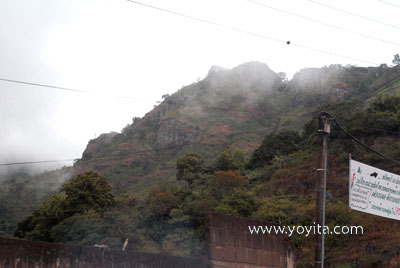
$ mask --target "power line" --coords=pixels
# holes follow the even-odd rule
[[[52,215],[72,212],[77,213],[81,212],[88,213],[94,212],[99,213],[97,212],[105,213],[114,212],[112,211],[119,210],[123,209],[126,210],[130,208],[125,205],[121,206],[122,205],[117,205],[113,207],[96,208],[76,209],[65,209],[53,211],[46,211],[40,210],[40,207],[34,208],[30,209],[32,210],[18,208],[16,209],[8,208],[8,210],[3,211],[3,215],[6,214],[17,214],[21,215],[26,214],[31,214],[28,216],[41,215]]]
[[[400,6],[387,2],[386,1],[378,0],[378,1],[386,4],[389,5],[399,8],[400,8]]]
[[[378,130],[382,132],[392,133],[396,134],[400,134],[400,131],[393,131],[377,128],[372,128],[374,127],[370,128],[371,129]]]
[[[368,150],[383,158],[384,158],[397,164],[400,164],[400,161],[398,161],[392,158],[388,157],[384,155],[378,151],[365,144],[358,139],[353,136],[348,132],[341,127],[335,119],[333,119],[333,120],[339,129],[343,132],[358,144],[362,146]]]
[[[336,56],[343,58],[354,60],[361,62],[362,62],[375,65],[379,65],[381,64],[371,62],[358,59],[352,57],[346,56],[332,52],[331,52],[324,50],[314,48],[299,44],[291,42],[290,44],[294,46],[300,47],[301,48],[315,51],[326,54]]]
[[[137,150],[125,153],[104,155],[92,157],[88,159],[78,158],[80,157],[67,159],[51,160],[32,161],[18,162],[2,163],[1,162],[0,167],[5,166],[21,165],[34,164],[48,163],[55,162],[80,161],[87,163],[89,163],[106,158],[112,157],[116,157],[134,155],[140,154],[141,155],[151,159],[154,160],[153,158],[147,155],[142,154],[144,153],[148,153],[152,151],[162,150],[169,149],[182,148],[182,146],[193,145],[206,145],[208,144],[203,144],[199,142],[191,142],[193,143],[188,143],[179,145],[161,146],[152,147],[147,150]],[[236,133],[238,135],[242,134],[247,132],[248,131],[245,131]],[[172,121],[178,121],[176,120],[169,120]],[[225,146],[227,144],[221,144]],[[211,146],[215,146],[213,145],[208,145]]]
[[[0,81],[10,82],[11,83],[15,83],[33,86],[42,87],[60,90],[69,91],[80,93],[93,93],[93,92],[82,90],[64,87],[50,85],[37,83],[29,82],[25,81],[8,79],[4,78],[0,78]],[[137,98],[133,97],[125,96],[111,96],[117,98],[132,99],[136,100],[149,101],[148,99]]]
[[[30,161],[20,162],[1,163],[0,167],[5,166],[23,165],[32,164],[37,164],[57,162],[80,161],[87,163],[89,163],[106,158],[112,157],[116,157],[134,155],[140,154],[141,155],[154,160],[151,156],[145,155],[142,153],[148,153],[152,151],[162,150],[169,149],[182,148],[182,146],[191,145],[206,145],[199,142],[195,142],[193,143],[188,143],[180,145],[160,146],[152,147],[146,150],[138,150],[125,153],[104,155],[100,156],[91,157],[90,159],[82,159],[78,157],[74,158],[53,160]],[[399,163],[399,161],[393,159],[388,157],[366,145],[346,131],[340,126],[334,118],[331,118],[343,132],[359,144],[371,151],[382,157],[394,162]],[[316,115],[311,120],[306,127],[304,135],[304,139],[305,139],[313,121],[321,115],[330,116],[330,114],[326,112],[321,112]],[[388,131],[381,129],[375,129],[388,132],[398,133],[399,132]],[[160,120],[157,118],[152,119],[141,119],[146,121],[149,120]],[[246,131],[236,133],[236,135],[240,135],[247,132]],[[174,119],[173,119],[167,121],[171,121],[180,121],[175,119]],[[265,128],[260,128],[260,130],[265,130]]]
[[[72,91],[80,93],[93,93],[93,92],[63,87],[49,85],[36,83],[29,82],[18,80],[14,80],[2,78],[0,78],[0,81],[6,81],[6,82],[22,84],[33,86],[42,87],[60,90]],[[199,104],[194,104],[196,105],[192,105],[192,107],[201,107],[205,109],[227,110],[246,112],[254,112],[250,110],[224,107],[216,106],[203,105]],[[154,100],[139,98],[127,96],[114,96],[112,97],[130,99],[134,100],[145,101],[153,102]],[[185,102],[177,102],[170,100],[166,100],[161,103],[177,104],[177,105],[181,104],[185,104]]]
[[[144,153],[148,153],[152,151],[162,150],[169,149],[182,148],[182,146],[193,145],[197,144],[200,145],[208,145],[206,144],[202,144],[198,142],[194,142],[192,143],[188,143],[180,145],[162,146],[158,146],[150,148],[147,150],[137,150],[125,153],[104,155],[92,157],[88,159],[79,159],[78,157],[73,159],[48,160],[36,161],[17,162],[5,163],[0,164],[0,167],[3,166],[24,165],[29,164],[38,164],[45,163],[58,162],[77,161],[81,161],[86,163],[90,163],[94,160],[102,159],[112,157],[116,157],[134,155],[140,154],[141,155],[151,159],[154,160],[151,156],[142,154]]]
[[[46,163],[59,162],[78,161],[91,162],[92,159],[100,159],[110,157],[114,157],[131,155],[140,154],[145,152],[149,152],[149,150],[145,151],[144,150],[140,151],[135,151],[127,153],[115,154],[92,157],[91,158],[86,160],[84,159],[77,158],[54,160],[31,161],[22,162],[18,162],[4,163],[0,164],[0,167],[3,166],[24,165],[31,164],[39,164]],[[157,150],[157,148],[153,148],[151,149]]]
[[[3,78],[0,78],[1,81],[4,81],[9,82],[22,84],[34,86],[45,87],[62,90],[77,92],[83,93],[87,91],[63,87],[47,85],[35,83],[22,81],[16,80],[7,79]]]
[[[388,157],[376,150],[365,144],[361,141],[352,135],[347,131],[341,127],[334,117],[327,112],[323,111],[321,111],[313,117],[311,121],[308,124],[305,131],[304,138],[304,140],[307,136],[308,131],[313,121],[318,118],[322,116],[326,116],[328,119],[333,121],[339,129],[358,144],[362,146],[368,150],[376,154],[381,157],[391,161],[395,163],[400,164],[400,161],[398,161],[392,158]]]
[[[22,165],[33,164],[49,163],[60,162],[65,162],[74,161],[77,159],[61,159],[59,160],[50,160],[34,161],[18,162],[4,163],[0,164],[0,167],[3,166]]]
[[[126,0],[129,2],[157,10],[171,14],[194,20],[212,25],[217,26],[231,30],[254,36],[274,41],[282,43],[287,44],[288,41],[279,39],[265,35],[252,32],[234,27],[199,18],[187,15],[173,11],[161,8],[143,3],[131,0]],[[292,45],[297,46],[306,49],[315,51],[320,53],[332,55],[365,63],[370,64],[376,65],[380,65],[380,64],[347,56],[315,48],[314,48],[299,44],[295,44],[292,42],[289,43]],[[399,46],[400,44],[395,44]]]
[[[138,154],[146,152],[149,152],[149,150],[138,150],[140,151],[135,151],[127,153],[115,154],[106,155],[94,157],[90,157],[92,158],[86,160],[84,159],[80,159],[79,157],[75,158],[66,159],[54,160],[31,161],[22,162],[18,162],[4,163],[0,164],[0,168],[2,166],[24,165],[31,164],[37,164],[46,163],[59,162],[78,161],[82,161],[89,162],[93,159],[100,159],[110,157],[114,157],[132,155]],[[150,148],[156,150],[162,148],[162,147],[158,148]]]
[[[332,9],[340,12],[344,13],[360,18],[377,23],[383,25],[398,29],[400,30],[400,27],[398,27],[394,25],[383,22],[367,17],[351,12],[341,9],[316,1],[312,0],[307,0],[309,1],[316,4]]]
[[[347,29],[327,23],[317,20],[301,15],[281,9],[262,3],[257,2],[252,0],[245,0],[252,3],[258,5],[277,11],[283,13],[310,21],[316,23],[323,25],[343,31],[357,35],[367,38],[386,43],[398,46],[400,46],[400,44],[382,39],[372,36],[361,33]]]
[[[251,113],[256,111],[250,110],[242,109],[225,107],[213,106],[197,104],[191,104],[191,107],[200,107],[206,109],[220,110],[229,111],[233,111],[248,112],[246,113],[250,112]],[[172,104],[181,105],[187,104],[188,103],[182,102],[176,102],[168,100],[167,100],[162,103]]]
[[[98,212],[106,213],[111,212],[116,209],[121,209],[121,207],[115,206],[117,207],[108,208],[110,207],[104,208],[96,208],[100,210],[98,210],[91,208],[76,210],[70,209],[66,210],[46,211],[40,210],[40,206],[35,209],[30,210],[26,209],[14,209],[10,208],[2,214],[19,214],[18,217],[19,215],[30,214],[27,216],[42,215],[58,215],[64,213],[77,213],[81,212],[85,213]]]
[[[260,34],[241,29],[223,24],[218,23],[211,21],[195,17],[187,15],[173,11],[161,8],[143,3],[131,0],[126,0],[129,2],[147,7],[161,11],[175,15],[176,15],[198,21],[216,26],[217,26],[231,30],[237,31],[243,33],[253,35],[255,36],[264,38],[283,43],[286,43],[286,41]]]
[[[25,213],[36,214],[34,213],[39,214],[44,215],[42,214],[51,215],[64,213],[73,212],[88,212],[88,210],[66,210],[48,211],[40,211],[39,213],[39,208],[38,208],[34,210],[27,210],[15,209],[11,209],[7,212],[3,214],[13,214],[18,213],[23,214]]]

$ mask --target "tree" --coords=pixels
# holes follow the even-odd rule
[[[211,183],[211,190],[213,195],[217,200],[221,200],[223,196],[233,195],[232,194],[235,188],[242,189],[247,185],[247,180],[241,175],[239,171],[234,171],[231,170],[227,171],[218,171],[214,172]]]
[[[15,237],[23,238],[33,240],[53,242],[54,240],[51,236],[50,232],[53,227],[67,218],[73,214],[72,212],[68,210],[68,204],[64,195],[56,193],[40,206],[39,209],[19,223],[14,233]]]
[[[393,58],[392,63],[396,65],[400,65],[400,55],[399,54],[395,54],[397,55],[394,55],[394,60]]]
[[[163,191],[161,192],[154,192],[150,194],[148,208],[152,215],[156,216],[158,218],[164,218],[168,217],[171,209],[178,207],[179,202],[179,198],[176,196],[170,191]]]
[[[296,150],[301,139],[297,132],[286,130],[288,131],[283,131],[277,134],[276,135],[272,133],[266,136],[262,143],[260,147],[255,150],[252,155],[248,164],[248,168],[253,169],[261,167],[265,165],[269,165],[274,157],[278,155],[286,155]]]
[[[230,150],[226,150],[220,154],[216,162],[215,168],[217,169],[215,170],[221,170],[226,171],[231,170],[235,170],[239,169],[239,165],[237,164],[231,151]],[[236,156],[239,157],[239,155]]]
[[[32,214],[19,223],[14,236],[31,240],[49,241],[50,242],[57,241],[51,231],[58,225],[61,224],[66,220],[77,214],[81,214],[91,210],[98,212],[105,208],[110,207],[116,203],[110,186],[104,177],[92,171],[88,171],[72,179],[61,188],[60,191],[52,196],[45,202]],[[67,233],[69,224],[62,224],[65,226],[62,229]]]
[[[228,195],[224,197],[219,205],[215,209],[215,211],[231,215],[249,217],[256,211],[257,207],[257,203],[253,195],[240,188],[234,188],[232,195]]]
[[[197,179],[199,175],[198,172],[202,171],[204,160],[202,157],[195,153],[191,152],[182,157],[178,158],[176,164],[177,173],[176,177],[178,181],[181,180],[185,181],[190,185]]]
[[[285,72],[279,72],[278,75],[281,79],[283,83],[287,83],[289,81]]]
[[[233,151],[233,158],[235,162],[236,165],[241,169],[243,167],[244,167],[246,161],[244,152],[242,150],[235,148]]]
[[[114,195],[113,195],[111,186],[107,183],[106,179],[99,174],[93,171],[89,171],[82,174],[80,174],[76,177],[72,179],[60,189],[63,192],[65,192],[67,201],[70,207],[75,210],[82,210],[86,211],[90,209],[97,211],[105,208],[110,207],[115,203]]]

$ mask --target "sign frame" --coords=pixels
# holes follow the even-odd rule
[[[396,220],[400,220],[400,175],[395,174],[360,162],[352,159],[350,154],[349,161],[349,205],[350,209],[355,210],[374,215]]]

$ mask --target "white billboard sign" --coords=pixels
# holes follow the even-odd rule
[[[400,176],[359,162],[354,160],[350,159],[349,202],[350,208],[356,210],[384,217],[400,220]]]

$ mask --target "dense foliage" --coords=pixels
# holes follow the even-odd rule
[[[204,223],[207,212],[212,211],[292,225],[310,225],[314,220],[315,206],[316,122],[309,124],[310,119],[317,111],[329,111],[340,125],[365,143],[393,158],[400,159],[400,145],[398,138],[400,127],[400,97],[394,96],[400,87],[396,69],[385,66],[366,68],[334,66],[300,71],[289,83],[264,68],[260,77],[247,72],[243,66],[235,70],[213,69],[207,78],[187,87],[169,97],[143,119],[136,119],[120,133],[104,134],[89,143],[83,158],[75,166],[84,170],[92,168],[104,175],[113,187],[115,199],[107,182],[94,173],[80,175],[65,185],[56,193],[50,191],[40,198],[32,197],[31,215],[23,215],[14,235],[30,239],[87,245],[105,244],[113,248],[120,248],[125,240],[129,238],[128,251],[133,249],[167,254],[192,256],[205,254]],[[400,168],[367,151],[354,143],[333,123],[329,144],[329,168],[327,214],[327,225],[363,225],[366,232],[363,236],[327,236],[327,267],[397,267],[400,262],[398,245],[400,232],[393,221],[356,212],[349,213],[347,202],[348,152],[352,153],[355,159],[395,173],[400,173]],[[25,183],[14,179],[5,184],[5,190],[0,189],[0,215],[8,219],[17,205],[9,201],[32,196]],[[313,237],[295,236],[290,238],[296,247],[297,267],[313,267]],[[16,222],[2,222],[0,217],[0,224],[4,233],[9,233]],[[251,66],[257,70],[257,63]],[[2,204],[8,201],[9,207]]]
[[[316,125],[311,123],[306,138],[295,132],[286,130],[268,134],[246,163],[242,152],[237,149],[224,151],[207,163],[199,153],[190,152],[178,158],[176,164],[178,185],[167,185],[151,188],[146,196],[140,197],[129,195],[115,202],[110,187],[101,176],[92,172],[77,176],[61,188],[61,192],[55,194],[41,205],[39,209],[19,224],[15,235],[29,239],[77,243],[86,245],[103,244],[119,248],[125,239],[129,238],[131,249],[170,254],[195,256],[205,254],[204,226],[206,214],[210,211],[259,219],[289,225],[309,225],[314,221],[315,203]],[[331,267],[373,267],[395,262],[400,251],[395,245],[400,241],[396,238],[400,233],[393,221],[356,212],[349,213],[347,204],[347,152],[351,151],[356,159],[400,174],[400,168],[377,157],[351,142],[333,123],[330,143],[327,212],[327,225],[362,225],[368,232],[361,236],[326,236],[327,265]],[[321,108],[337,116],[338,121],[355,136],[391,157],[400,158],[400,150],[396,139],[399,133],[400,97],[378,98],[366,108],[354,107],[354,101],[343,102],[336,105],[328,104]],[[295,235],[289,239],[296,245],[297,267],[313,267],[313,237]],[[366,257],[356,258],[358,252],[366,252]],[[375,238],[379,234],[387,243]]]
[[[60,225],[64,225],[64,221],[75,215],[91,211],[98,213],[105,209],[113,206],[115,202],[111,187],[102,176],[92,171],[88,171],[72,179],[61,188],[59,192],[53,195],[28,217],[19,223],[14,235],[20,238],[43,241],[57,241],[60,237],[60,232],[68,232],[68,230],[60,230]]]
[[[16,227],[18,222],[28,216],[61,187],[64,182],[69,179],[72,173],[69,168],[64,168],[57,170],[43,173],[39,175],[31,172],[23,171],[0,175],[0,236],[11,236]]]
[[[261,167],[265,165],[269,165],[274,157],[281,155],[286,155],[292,152],[297,148],[300,141],[300,137],[298,133],[294,131],[283,131],[276,134],[271,133],[266,137],[260,147],[257,148],[253,153],[248,164],[248,168],[253,169]]]

